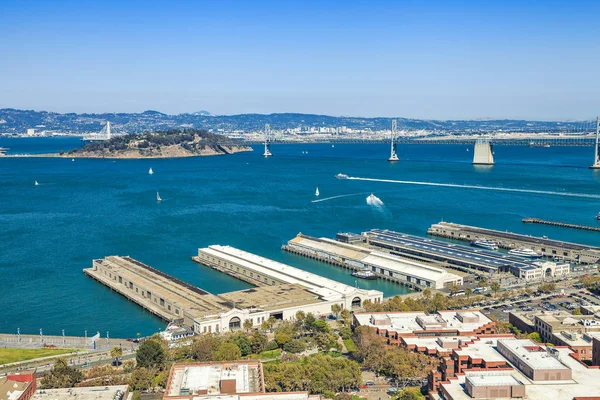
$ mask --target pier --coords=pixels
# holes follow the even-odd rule
[[[600,227],[587,226],[568,223],[556,221],[551,221],[535,218],[525,218],[521,221],[524,223],[529,223],[547,225],[568,228],[582,230],[593,231],[600,232]]]
[[[540,253],[544,256],[571,263],[592,264],[600,262],[600,247],[591,246],[539,237],[464,225],[446,222],[440,222],[431,226],[427,232],[429,235],[469,242],[479,240],[490,240],[496,243],[499,247],[507,250],[519,248],[529,248]]]

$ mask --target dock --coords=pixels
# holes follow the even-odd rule
[[[600,227],[581,225],[574,224],[556,221],[551,221],[535,218],[525,218],[521,221],[524,223],[529,223],[547,225],[561,227],[574,229],[591,231],[600,232]]]
[[[538,237],[527,235],[484,228],[470,226],[448,222],[440,222],[431,226],[427,231],[428,235],[469,242],[486,239],[497,243],[498,247],[508,250],[519,248],[529,248],[540,253],[544,256],[563,261],[572,263],[585,264],[594,264],[600,262],[600,247],[597,247],[581,244],[550,239],[546,237]]]

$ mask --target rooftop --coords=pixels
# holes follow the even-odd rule
[[[496,349],[498,338],[483,338],[479,340],[455,350],[453,351],[460,356],[467,356],[472,359],[482,360],[488,363],[499,363],[506,362],[506,360]]]
[[[540,346],[528,339],[500,339],[497,344],[503,346],[522,362],[527,365],[533,370],[567,369],[566,365],[557,358],[554,353],[554,349]]]
[[[25,390],[29,383],[30,382],[20,382],[12,380],[7,379],[5,376],[0,379],[0,400],[17,400]]]
[[[400,333],[411,333],[415,331],[432,330],[439,330],[463,332],[472,332],[493,321],[479,311],[440,311],[436,314],[427,314],[424,312],[407,312],[355,313],[354,316],[360,325],[366,325]]]
[[[84,387],[57,389],[49,389],[37,390],[31,399],[32,400],[125,400],[128,393],[128,385],[120,385],[118,386]]]
[[[228,395],[251,393],[264,393],[264,388],[262,382],[262,363],[255,361],[243,362],[195,363],[194,364],[184,363],[174,364],[171,369],[169,379],[164,398],[179,397],[194,398],[199,395],[218,396],[223,394]]]
[[[488,373],[484,372],[482,373],[471,372],[465,374],[465,381],[476,387],[479,386],[507,386],[524,385],[519,379],[517,379],[511,371],[502,372]]]

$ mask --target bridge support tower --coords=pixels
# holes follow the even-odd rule
[[[396,141],[395,143],[396,132],[397,122],[394,118],[392,121],[391,136],[391,151],[390,156],[387,161],[394,162],[399,161],[397,154]]]
[[[594,163],[589,167],[592,169],[600,169],[600,117],[597,117],[596,132],[596,139],[594,147],[595,147],[594,156]]]
[[[477,139],[474,148],[474,155],[472,165],[493,165],[495,164],[493,156],[492,145],[489,140],[483,139]]]
[[[266,123],[265,128],[265,133],[264,150],[263,157],[268,157],[272,156],[272,154],[270,150],[270,139],[271,141],[270,134],[270,125]]]

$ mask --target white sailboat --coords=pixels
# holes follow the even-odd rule
[[[39,186],[39,184],[37,180],[35,180],[34,183],[35,186]]]
[[[73,158],[70,160],[73,162],[76,160]]]
[[[315,196],[318,197],[320,193],[319,192],[319,188],[317,187],[316,189]]]
[[[153,173],[154,173],[152,168],[150,168],[148,172],[151,176]]]
[[[156,193],[156,196],[157,202],[161,202],[162,200],[162,199],[159,194],[158,190]]]

